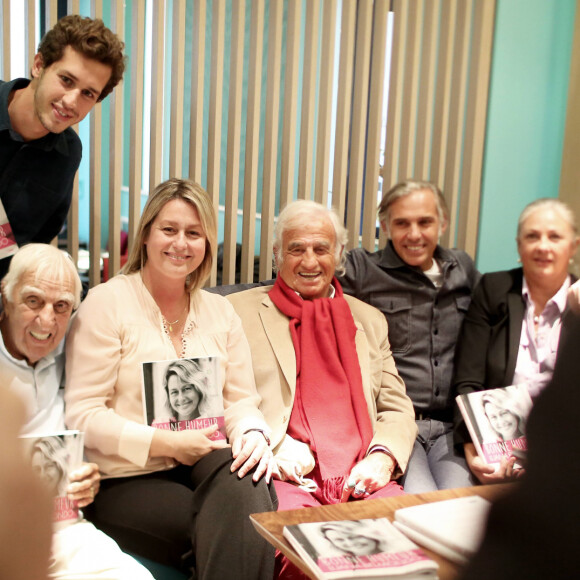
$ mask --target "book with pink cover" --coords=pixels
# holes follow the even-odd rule
[[[218,357],[199,357],[193,358],[146,362],[142,364],[144,412],[146,423],[159,429],[179,431],[190,429],[200,429],[214,425],[219,427],[211,439],[218,440],[225,440],[226,436],[222,390],[219,378],[220,365]]]
[[[456,400],[478,454],[486,463],[498,467],[502,458],[514,456],[521,458],[527,450],[527,442],[525,434],[525,428],[528,416],[532,407],[532,402],[527,385],[520,384],[469,393],[457,396]],[[521,466],[520,462],[516,462],[516,466]]]
[[[75,430],[62,431],[64,432],[26,435],[21,437],[24,445],[24,453],[29,457],[34,471],[54,495],[54,521],[58,523],[78,519],[79,511],[76,502],[69,500],[66,491],[69,481],[69,472],[82,466],[83,454],[83,434]]]
[[[0,259],[2,259],[14,255],[18,250],[18,246],[13,233],[11,226],[9,222],[2,202],[0,200]]]
[[[345,520],[324,522],[304,523],[284,527],[284,536],[316,577],[321,580],[373,579],[382,578],[437,578],[438,564],[431,559],[415,544],[395,528],[387,518]]]

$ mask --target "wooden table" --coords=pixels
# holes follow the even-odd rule
[[[431,492],[413,495],[405,495],[383,499],[377,499],[286,511],[258,513],[250,516],[251,521],[259,533],[284,554],[309,577],[314,578],[283,536],[283,526],[306,522],[319,522],[337,520],[350,520],[366,518],[388,517],[392,521],[394,517],[394,511],[400,508],[437,501],[473,495],[478,495],[491,500],[496,499],[516,484],[507,484],[478,486]],[[425,552],[439,564],[439,580],[451,580],[457,577],[461,567],[427,549],[423,548]]]

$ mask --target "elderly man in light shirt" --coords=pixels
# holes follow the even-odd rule
[[[57,248],[46,244],[30,244],[20,249],[14,256],[1,286],[3,309],[0,321],[0,384],[9,389],[24,402],[26,417],[20,435],[49,435],[64,431],[63,375],[64,371],[64,339],[73,310],[80,304],[81,282],[72,260]],[[49,571],[50,578],[62,580],[85,579],[120,580],[124,579],[153,580],[151,574],[133,558],[122,552],[115,542],[84,519],[79,511],[79,519],[55,523]],[[69,475],[68,498],[75,501],[80,509],[90,504],[99,488],[100,476],[97,465],[85,462],[80,468]]]

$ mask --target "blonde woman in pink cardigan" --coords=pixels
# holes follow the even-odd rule
[[[272,456],[269,446],[269,430],[258,408],[260,400],[255,388],[250,351],[238,317],[226,299],[200,289],[210,273],[217,246],[215,213],[208,195],[197,183],[173,178],[156,187],[144,208],[135,242],[122,274],[90,290],[73,323],[67,350],[66,418],[70,427],[85,431],[86,455],[100,466],[103,477],[101,490],[88,516],[127,550],[196,575],[199,580],[230,578],[233,569],[239,579],[272,578],[274,550],[252,529],[248,514],[273,509],[269,482]],[[145,423],[142,395],[142,363],[196,357],[218,357],[228,443],[212,438],[217,427],[180,431],[157,429]]]

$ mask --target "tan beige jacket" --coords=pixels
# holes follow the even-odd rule
[[[349,296],[345,296],[352,312],[357,329],[356,344],[362,375],[363,389],[373,427],[374,435],[370,446],[384,445],[393,453],[401,470],[405,470],[416,436],[416,427],[412,403],[406,394],[404,384],[397,372],[388,341],[387,324],[383,315],[373,307]],[[251,348],[254,373],[258,391],[262,400],[260,408],[272,430],[272,446],[277,453],[284,439],[294,400],[296,385],[296,359],[289,329],[288,318],[279,311],[267,294],[270,287],[258,287],[227,296],[240,317]]]

